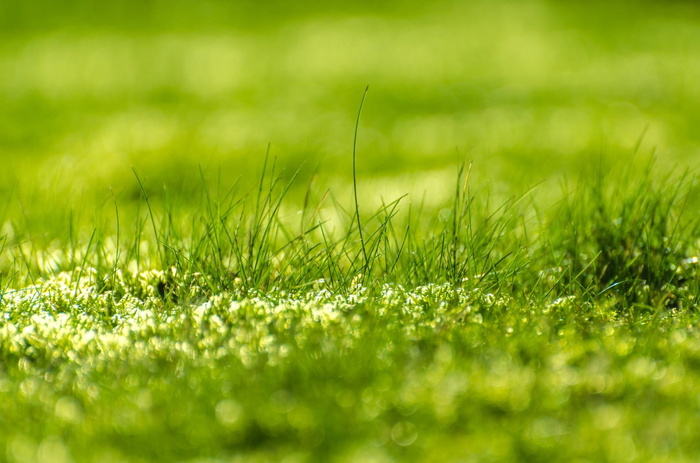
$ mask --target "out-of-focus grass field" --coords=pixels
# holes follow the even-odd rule
[[[474,178],[503,185],[516,193],[547,179],[556,184],[562,173],[570,176],[595,157],[628,155],[644,132],[643,152],[656,149],[662,164],[694,165],[700,139],[698,132],[699,69],[698,8],[689,2],[478,1],[319,3],[206,1],[202,2],[129,1],[106,4],[28,0],[4,2],[0,9],[0,118],[0,154],[3,164],[1,190],[57,196],[60,205],[107,197],[107,185],[126,198],[138,196],[131,165],[158,191],[165,181],[180,188],[198,187],[197,165],[228,178],[255,177],[269,142],[279,163],[293,171],[305,162],[307,175],[319,165],[329,187],[348,183],[353,125],[362,89],[371,84],[359,139],[359,177],[387,196],[438,190],[444,174],[453,175],[459,160],[474,160]]]
[[[692,462],[700,457],[700,340],[697,304],[700,293],[696,171],[700,146],[700,6],[693,2],[536,0],[340,2],[5,0],[0,7],[0,458],[17,463],[148,462],[511,462]],[[358,106],[366,85],[370,84],[357,135],[358,204],[353,201],[352,152]]]

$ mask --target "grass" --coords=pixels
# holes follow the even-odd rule
[[[0,119],[1,195],[0,217],[0,462],[255,462],[530,461],[691,462],[699,457],[700,340],[697,301],[700,294],[695,109],[699,34],[688,2],[659,6],[651,2],[441,1],[432,6],[402,3],[314,6],[206,1],[193,9],[181,2],[122,2],[96,14],[88,2],[44,4],[34,0],[0,4],[0,101],[9,116]]]
[[[274,461],[288,457],[303,461],[463,461],[570,461],[579,458],[601,461],[692,460],[697,454],[695,414],[699,380],[693,365],[700,350],[695,307],[698,292],[695,218],[684,214],[693,192],[693,181],[654,182],[651,165],[637,174],[631,169],[612,183],[599,173],[576,184],[559,203],[544,213],[522,197],[492,209],[488,194],[470,191],[469,168],[459,169],[453,203],[430,214],[425,209],[402,214],[399,201],[386,204],[360,222],[339,204],[334,217],[325,217],[310,199],[293,221],[283,212],[290,183],[274,176],[274,160],[267,161],[256,189],[238,194],[233,189],[217,196],[203,175],[199,214],[186,217],[176,211],[177,200],[153,207],[138,176],[145,209],[128,234],[95,229],[84,246],[27,251],[25,243],[6,239],[3,296],[1,404],[5,430],[0,440],[9,461],[177,461]]]

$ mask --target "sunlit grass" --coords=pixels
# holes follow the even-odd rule
[[[195,8],[186,2],[52,3],[30,0],[0,3],[0,196],[0,460],[19,463],[172,462],[616,461],[698,461],[699,340],[697,306],[700,291],[696,164],[700,32],[693,3],[502,1],[336,4],[202,0]],[[352,149],[357,110],[366,84],[367,96]]]

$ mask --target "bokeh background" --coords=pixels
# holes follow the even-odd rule
[[[696,168],[700,143],[700,6],[694,2],[495,0],[382,1],[337,2],[137,0],[98,2],[83,0],[7,0],[0,3],[0,188],[10,210],[22,210],[26,216],[83,208],[90,204],[110,206],[112,191],[124,207],[141,196],[132,168],[136,169],[154,198],[168,188],[187,198],[202,185],[198,170],[222,183],[256,181],[269,144],[279,172],[289,175],[302,165],[300,190],[315,171],[319,190],[330,188],[343,199],[351,180],[351,158],[354,123],[363,89],[370,84],[359,132],[358,170],[361,194],[366,202],[407,194],[440,202],[460,163],[473,161],[473,183],[516,195],[536,184],[544,196],[556,196],[562,180],[603,158],[632,159],[633,152],[656,153],[658,168]]]

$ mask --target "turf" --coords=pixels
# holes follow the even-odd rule
[[[699,283],[695,111],[699,34],[694,3],[505,1],[288,4],[284,2],[123,2],[96,7],[94,3],[26,1],[0,4],[0,156],[2,160],[0,228],[0,460],[13,462],[484,461],[697,461],[700,386]]]

